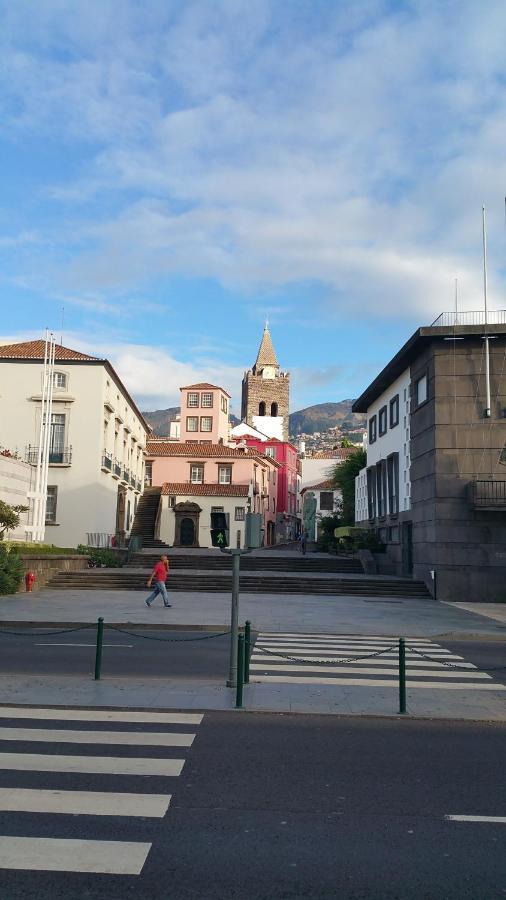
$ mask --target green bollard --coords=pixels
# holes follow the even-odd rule
[[[399,638],[399,714],[406,714],[406,667],[405,644],[405,638]]]
[[[248,619],[245,624],[245,645],[244,668],[244,683],[249,685],[250,665],[250,659],[252,647],[251,646],[251,623]]]
[[[243,703],[243,694],[244,672],[245,650],[245,642],[244,635],[240,634],[238,637],[238,648],[237,671],[236,696],[236,708],[241,710]]]
[[[95,671],[94,680],[100,680],[101,676],[102,653],[104,622],[103,617],[99,617],[97,624],[96,652],[95,665]]]

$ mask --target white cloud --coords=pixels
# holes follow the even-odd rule
[[[65,141],[86,141],[92,157],[78,182],[52,185],[51,195],[74,210],[73,259],[53,270],[54,288],[79,298],[76,302],[101,305],[103,296],[137,289],[154,278],[181,274],[214,278],[246,297],[251,288],[321,283],[326,313],[400,316],[425,321],[450,303],[455,276],[459,277],[462,306],[481,306],[480,209],[483,200],[489,207],[491,304],[501,305],[503,201],[506,178],[506,113],[503,3],[491,0],[479,7],[471,0],[455,3],[417,2],[401,8],[382,2],[357,2],[345,11],[337,4],[295,3],[288,7],[263,0],[251,5],[229,0],[148,5],[141,13],[135,3],[94,5],[93,17],[84,6],[49,0],[35,8],[22,2],[6,10],[3,60],[9,72],[10,93],[4,97],[4,127],[11,134],[60,132]],[[59,239],[64,246],[69,234],[68,221]]]

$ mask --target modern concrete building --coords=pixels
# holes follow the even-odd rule
[[[368,413],[367,467],[356,480],[357,522],[375,529],[386,546],[394,571],[423,580],[441,600],[506,600],[506,452],[506,312],[495,311],[485,326],[483,312],[444,313],[429,327],[419,328],[353,405],[353,411]],[[489,407],[487,397],[487,342],[489,346]]]
[[[281,372],[267,324],[266,324],[255,363],[252,369],[245,372],[242,385],[242,403],[241,416],[242,420],[269,437],[274,437],[287,442],[289,438],[289,373]]]
[[[59,546],[74,547],[78,544],[108,545],[114,537],[122,539],[129,532],[144,479],[144,450],[149,427],[110,362],[56,344],[50,439],[45,541]],[[31,465],[36,466],[38,457],[38,441],[42,404],[42,382],[45,341],[37,340],[0,346],[0,442],[12,451],[16,451]]]

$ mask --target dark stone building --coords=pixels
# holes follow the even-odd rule
[[[419,328],[352,407],[355,412],[368,412],[370,445],[367,470],[359,476],[362,492],[367,491],[367,505],[362,501],[368,526],[376,529],[387,546],[387,552],[396,573],[422,578],[439,599],[506,601],[506,454],[503,449],[506,441],[506,313],[498,311],[489,316],[495,324],[483,325],[483,313],[461,313],[454,324],[455,314],[442,314],[431,327]],[[406,421],[400,422],[398,446],[386,459],[375,451],[378,424],[390,386],[400,378],[408,385],[409,403]],[[392,483],[399,475],[399,461],[405,453],[408,459],[405,509],[398,503],[401,485]],[[485,335],[489,337],[490,416],[487,411],[487,360]],[[382,421],[387,433],[389,416]]]

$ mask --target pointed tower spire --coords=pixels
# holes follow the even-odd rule
[[[266,321],[263,334],[254,368],[254,372],[259,372],[266,366],[271,366],[279,369],[279,365],[273,345],[268,326],[268,321]]]

